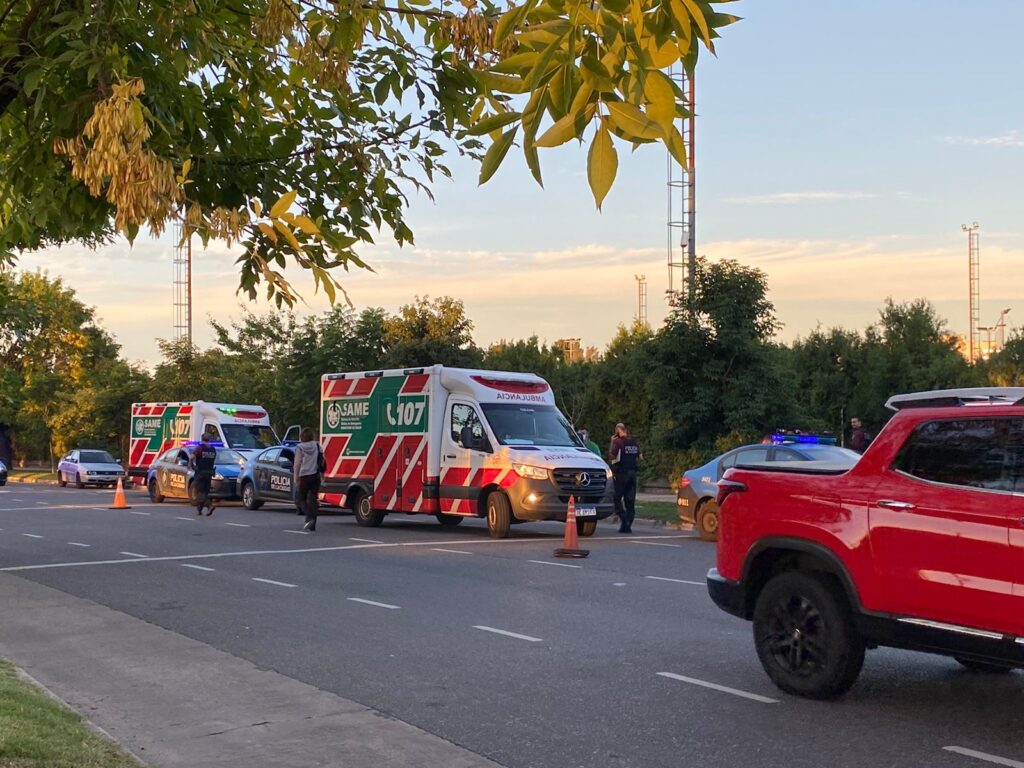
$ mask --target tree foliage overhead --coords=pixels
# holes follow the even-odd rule
[[[711,50],[719,28],[735,19],[713,8],[725,0],[522,0],[504,9],[491,0],[462,0],[455,5],[429,0],[132,0],[1,0],[0,5],[0,259],[11,261],[20,250],[73,241],[99,244],[119,232],[133,239],[142,226],[158,234],[174,219],[202,238],[242,244],[240,290],[253,297],[261,284],[280,305],[297,299],[282,269],[292,263],[307,269],[332,300],[339,285],[330,268],[364,266],[355,250],[384,230],[400,244],[413,241],[405,220],[406,194],[448,174],[443,155],[453,149],[482,159],[481,183],[490,177],[517,140],[537,181],[542,180],[537,147],[553,147],[593,130],[587,172],[599,207],[616,174],[615,140],[633,144],[662,141],[680,163],[685,159],[682,141],[672,121],[688,113],[683,93],[659,70],[679,62],[692,70],[700,44]]]

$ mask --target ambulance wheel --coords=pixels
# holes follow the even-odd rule
[[[504,493],[497,491],[488,495],[487,504],[487,521],[490,538],[502,539],[508,536],[512,516],[510,501]]]
[[[58,471],[57,478],[59,487],[66,487],[67,482],[62,473]]]
[[[435,516],[440,524],[444,527],[449,528],[457,526],[465,519],[459,515],[453,515],[441,513],[437,513]]]
[[[153,503],[162,503],[165,498],[160,492],[158,482],[155,477],[149,481],[149,492],[150,498]]]
[[[376,527],[380,526],[385,516],[384,512],[372,509],[372,498],[367,494],[361,494],[355,503],[354,514],[357,524],[366,527]]]
[[[247,481],[243,486],[241,496],[243,504],[247,510],[256,510],[263,506],[263,502],[256,499],[255,491],[253,483]]]
[[[85,488],[85,483],[81,479],[80,475],[76,472],[74,481],[76,488],[81,489]]]
[[[593,536],[597,529],[597,521],[589,521],[577,520],[577,531],[579,536],[586,537]]]

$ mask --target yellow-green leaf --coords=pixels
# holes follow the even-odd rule
[[[668,132],[663,140],[670,154],[681,167],[687,167],[687,151],[686,146],[678,130],[673,126]]]
[[[690,14],[696,23],[701,33],[702,38],[707,45],[711,45],[711,37],[709,27],[703,11],[697,3],[693,0],[682,0]]]
[[[280,197],[274,204],[270,210],[269,215],[272,217],[280,217],[293,203],[297,196],[297,190],[291,190]]]
[[[525,80],[521,77],[509,75],[504,75],[488,71],[477,71],[475,75],[479,81],[489,89],[503,93],[514,94],[521,94],[527,92],[527,85]]]
[[[588,156],[588,181],[595,199],[596,205],[599,211],[617,173],[617,155],[609,132],[606,125],[602,123],[591,145]]]
[[[276,234],[273,228],[264,222],[259,222],[258,227],[264,234],[267,237],[274,243],[276,244],[278,239]]]
[[[671,81],[667,76],[658,71],[650,71],[647,75],[644,85],[644,96],[649,103],[646,110],[647,117],[656,122],[666,133],[672,129],[676,113],[676,94]]]
[[[487,151],[482,161],[479,182],[481,185],[487,182],[494,174],[503,160],[512,144],[517,128],[512,128],[496,140]]]
[[[262,205],[259,199],[254,198],[251,202],[250,206],[254,214],[258,217],[262,215]]]
[[[308,217],[304,215],[299,215],[294,218],[294,224],[306,234],[313,236],[319,236],[320,232],[319,227]]]
[[[296,252],[301,252],[302,248],[292,232],[281,220],[274,220],[274,227],[281,233]]]
[[[483,118],[474,124],[467,132],[471,135],[478,136],[488,134],[496,130],[504,127],[520,118],[520,112],[505,112]]]
[[[596,104],[592,104],[579,111],[569,113],[549,127],[536,143],[538,147],[550,148],[559,146],[574,138],[579,138],[592,117],[596,108]]]
[[[659,139],[663,137],[663,132],[659,125],[648,117],[636,106],[622,102],[608,102],[609,117],[613,125],[629,138],[644,139]]]

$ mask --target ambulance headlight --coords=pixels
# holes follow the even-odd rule
[[[606,478],[610,480],[613,476],[613,471],[610,467],[606,467]]]
[[[526,464],[513,463],[512,467],[520,476],[529,479],[544,480],[548,480],[548,470],[538,467]]]

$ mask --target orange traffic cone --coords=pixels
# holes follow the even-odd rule
[[[577,558],[586,558],[589,554],[589,550],[578,549],[577,526],[575,510],[575,500],[574,496],[570,496],[565,526],[564,543],[564,547],[553,550],[556,557]]]
[[[128,509],[132,508],[128,505],[127,505],[122,483],[121,479],[119,477],[117,484],[113,506],[109,507],[109,509],[117,510]]]

